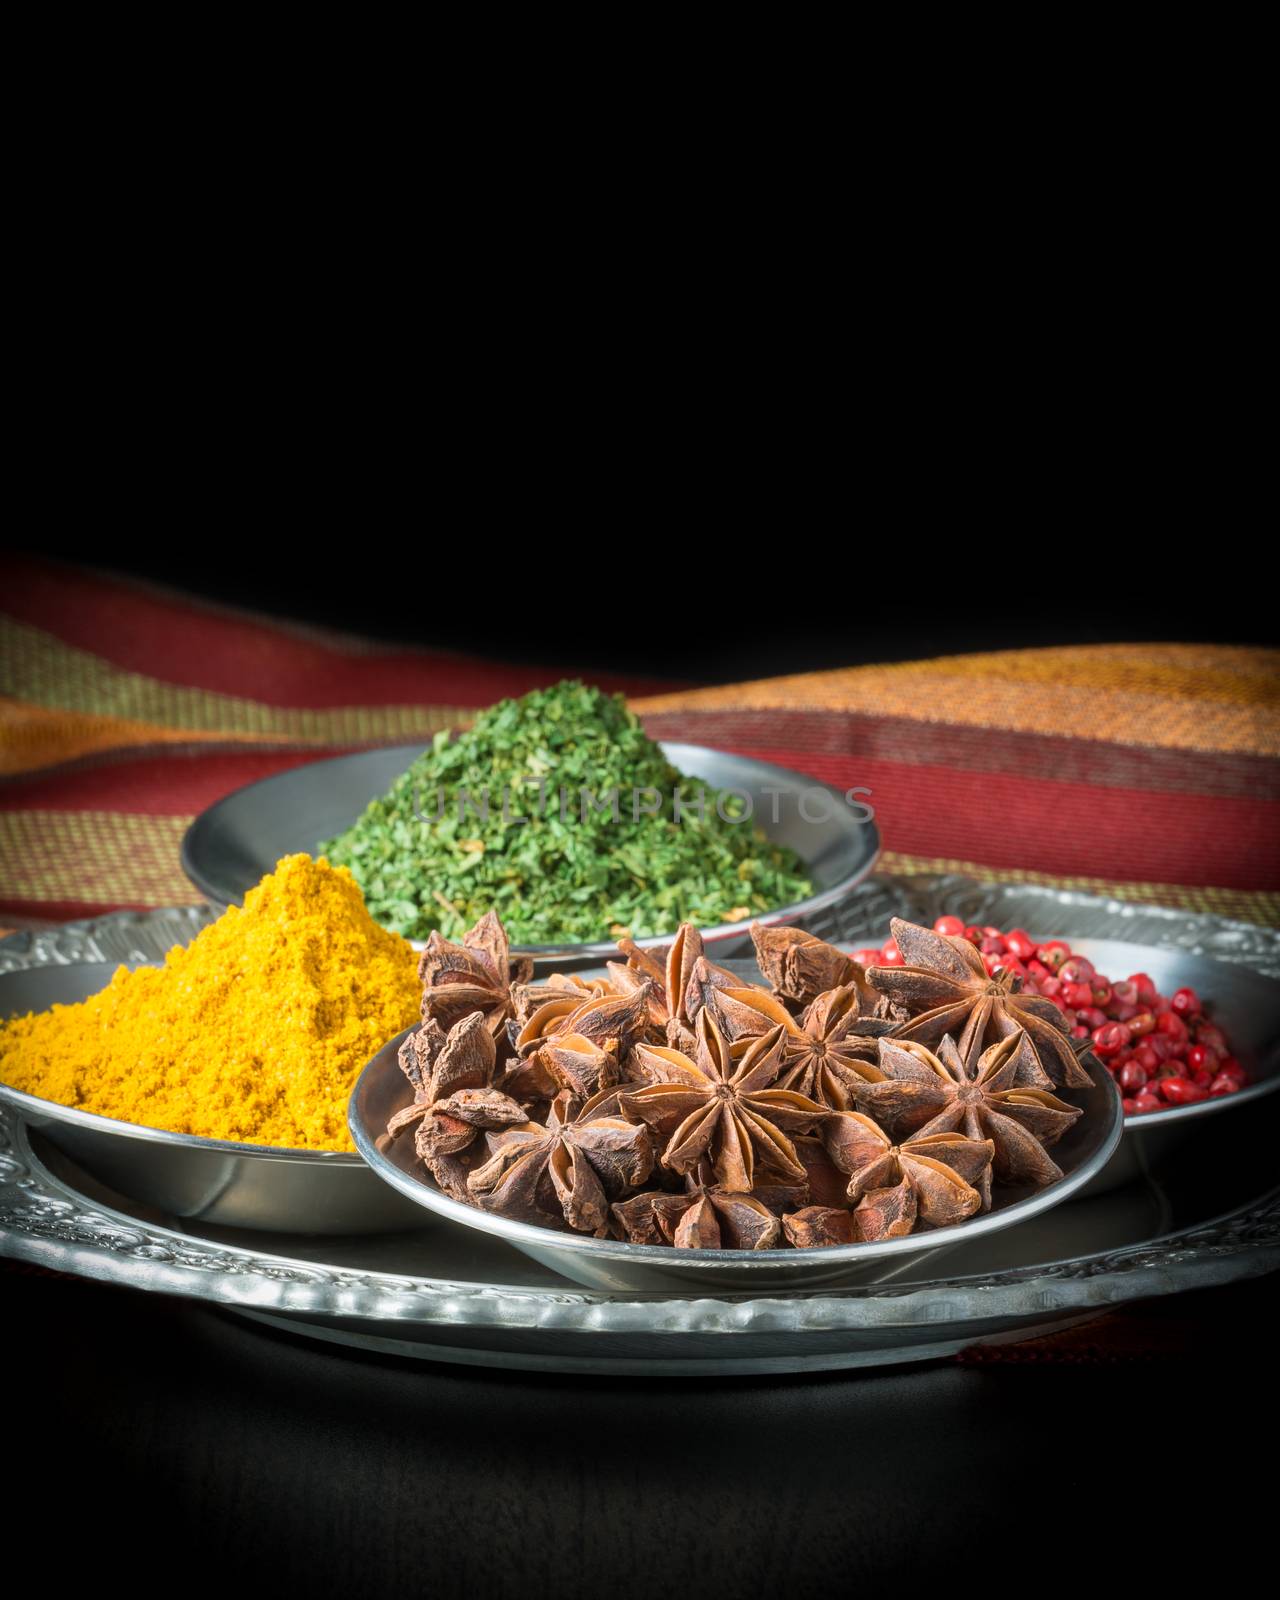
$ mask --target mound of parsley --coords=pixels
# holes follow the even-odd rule
[[[675,770],[619,696],[570,680],[488,708],[460,735],[444,734],[343,834],[316,847],[333,863],[347,866],[360,884],[370,911],[381,924],[408,937],[425,939],[434,927],[455,941],[489,909],[497,910],[514,945],[533,945],[661,935],[686,920],[704,926],[751,916],[806,897],[813,889],[793,851],[770,842],[754,821],[726,821],[717,811],[717,791]],[[656,789],[663,797],[657,814],[635,813],[632,794]],[[721,802],[727,815],[741,817],[741,802],[731,795]],[[672,792],[679,791],[684,811],[677,823]],[[478,812],[486,789],[490,800],[487,821]],[[619,790],[616,821],[606,798]],[[464,789],[471,799],[459,817],[458,796]],[[583,818],[581,790],[593,797]],[[504,817],[503,790],[511,796]]]

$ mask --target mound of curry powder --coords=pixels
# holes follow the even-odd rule
[[[418,1020],[421,994],[416,953],[405,939],[374,924],[351,873],[300,853],[281,860],[276,870],[186,947],[171,949],[162,968],[118,969],[107,989],[79,1004],[62,1005],[0,1025],[0,1080],[33,1095],[117,1119],[188,1134],[289,1148],[351,1151],[346,1122],[347,1099],[360,1069],[387,1039]]]

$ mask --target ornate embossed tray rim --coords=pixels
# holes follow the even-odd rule
[[[896,1330],[960,1334],[964,1328],[1041,1327],[1055,1318],[1075,1319],[1126,1302],[1255,1276],[1280,1266],[1280,1189],[1193,1227],[1114,1250],[984,1275],[766,1296],[619,1295],[583,1289],[465,1282],[335,1266],[203,1240],[93,1203],[44,1167],[17,1118],[0,1114],[0,1253],[91,1278],[200,1300],[243,1311],[367,1326],[371,1338],[416,1324],[519,1334],[519,1330],[641,1336],[677,1347],[689,1335],[796,1337],[883,1332],[888,1347]],[[1035,887],[984,885],[959,877],[892,878],[882,874],[809,926],[826,937],[857,944],[883,929],[890,914],[930,921],[943,906],[969,919],[1161,944],[1244,964],[1280,977],[1280,934],[1248,924]],[[123,913],[0,940],[0,971],[50,962],[157,959],[173,943],[191,938],[213,914],[206,907],[143,913]],[[514,1364],[544,1364],[532,1355]]]
[[[12,1113],[0,1110],[0,1254],[93,1279],[201,1300],[236,1309],[394,1323],[656,1335],[795,1334],[923,1328],[944,1323],[1066,1316],[1256,1275],[1280,1267],[1280,1188],[1244,1208],[1165,1237],[1113,1251],[984,1276],[945,1278],[914,1285],[877,1284],[827,1292],[685,1298],[674,1295],[615,1295],[573,1287],[535,1288],[352,1270],[213,1242],[134,1219],[108,1207],[94,1205],[44,1167]]]

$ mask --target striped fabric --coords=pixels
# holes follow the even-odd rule
[[[1168,644],[1009,652],[864,668],[690,691],[630,678],[596,678],[628,693],[654,736],[699,742],[777,762],[839,785],[869,788],[893,871],[957,870],[1002,880],[1057,884],[1272,923],[1280,910],[1280,651]],[[429,737],[504,695],[521,693],[574,671],[500,665],[445,653],[380,646],[328,632],[273,622],[92,572],[23,558],[0,561],[0,922],[18,927],[115,908],[185,903],[195,894],[178,867],[178,841],[195,813],[235,787],[323,755]]]
[[[988,878],[1053,884],[1274,923],[1280,903],[1280,651],[1207,646],[1115,646],[984,654],[800,676],[648,699],[641,704],[649,728],[660,737],[696,740],[787,762],[836,785],[869,787],[887,849],[884,865],[900,871],[957,870]]]

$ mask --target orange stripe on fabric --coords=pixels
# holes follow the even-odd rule
[[[1156,647],[1152,656],[1138,647],[1018,652],[824,672],[647,698],[633,703],[642,716],[667,711],[793,709],[841,711],[1057,736],[1079,736],[1138,747],[1221,751],[1280,757],[1280,652],[1172,646]]]
[[[253,731],[244,728],[176,727],[99,714],[53,709],[0,697],[0,776],[27,773],[115,750],[134,750],[155,745],[175,747],[209,747],[227,744],[258,746],[323,748],[427,741],[440,728],[463,726],[471,720],[470,713],[446,707],[399,708],[343,708],[332,713],[305,713],[306,727],[292,731],[286,725]]]
[[[1073,647],[979,654],[904,664],[905,672],[1031,684],[1054,683],[1143,696],[1154,695],[1196,700],[1218,700],[1232,704],[1280,704],[1280,652],[1239,648],[1156,645],[1152,646]]]
[[[0,776],[30,772],[111,750],[167,743],[191,743],[191,734],[124,719],[53,710],[0,697]]]

